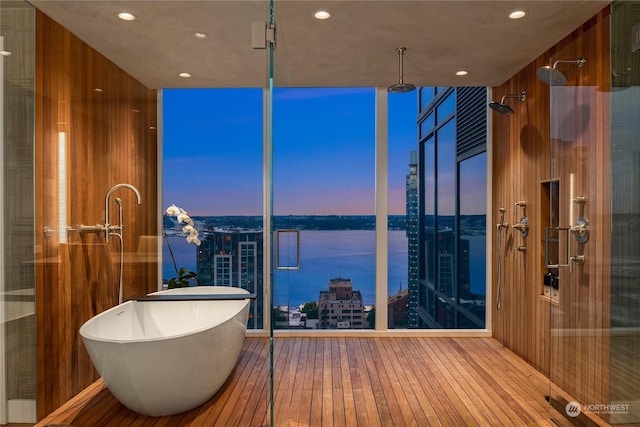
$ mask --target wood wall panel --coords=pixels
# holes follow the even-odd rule
[[[557,384],[581,402],[608,402],[609,343],[608,339],[610,290],[610,183],[609,40],[609,10],[605,9],[499,87],[493,88],[493,98],[526,90],[529,95],[524,103],[512,99],[513,114],[507,116],[493,113],[493,205],[490,212],[498,219],[498,208],[505,207],[510,227],[523,213],[522,208],[514,215],[514,202],[527,200],[526,214],[531,228],[525,240],[517,232],[503,231],[502,278],[502,310],[493,309],[493,334],[497,339],[552,379]],[[549,219],[549,203],[542,184],[550,180],[559,181],[559,226],[567,226],[574,222],[580,212],[579,205],[573,205],[573,219],[569,214],[569,181],[574,181],[574,196],[586,196],[584,215],[591,224],[591,236],[586,244],[579,246],[571,236],[572,254],[584,254],[586,261],[583,266],[575,265],[571,274],[564,268],[560,269],[560,295],[558,304],[543,296],[544,256],[544,229]],[[536,77],[537,68],[560,59],[574,59],[581,56],[587,60],[582,70],[570,64],[562,64],[558,67],[569,78],[568,86],[559,88],[551,88]],[[559,243],[560,260],[564,263],[566,250],[564,232]],[[517,245],[526,245],[526,251],[515,256]],[[497,285],[494,265],[493,294]]]
[[[156,92],[145,87],[38,10],[36,23],[36,230],[44,230],[45,225],[54,229],[58,223],[59,172],[58,163],[58,132],[65,132],[67,156],[66,190],[67,222],[69,226],[105,224],[105,195],[112,185],[129,182],[140,190],[143,204],[138,205],[132,192],[125,189],[117,190],[112,197],[110,223],[118,224],[118,212],[115,197],[122,198],[124,209],[124,243],[126,264],[124,270],[125,298],[155,290],[157,286],[157,252],[153,250],[141,257],[135,253],[140,237],[157,235],[157,183]],[[51,412],[94,381],[97,375],[78,334],[79,327],[91,317],[117,304],[119,277],[119,241],[112,237],[107,244],[103,234],[83,234],[70,230],[67,242],[60,243],[57,232],[49,236],[37,231],[36,304],[38,351],[38,419]]]

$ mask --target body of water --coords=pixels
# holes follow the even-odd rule
[[[321,290],[328,290],[329,279],[341,277],[352,281],[353,289],[361,292],[366,305],[375,304],[375,232],[371,230],[302,230],[300,236],[300,270],[275,270],[274,300],[277,305],[296,306],[308,301],[317,301]],[[408,248],[405,230],[391,230],[388,235],[388,294],[390,295],[408,287]],[[485,291],[486,257],[485,236],[464,236],[470,243],[471,292],[483,295]],[[196,271],[197,247],[188,243],[182,238],[172,237],[171,244],[178,268],[183,267]],[[165,243],[163,257],[163,277],[167,279],[176,276],[169,252]]]

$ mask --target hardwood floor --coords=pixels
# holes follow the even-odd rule
[[[490,338],[276,338],[274,346],[275,366],[274,385],[275,395],[274,426],[553,426],[549,416],[549,405],[545,398],[549,391],[549,380],[495,340]],[[118,402],[99,380],[36,425],[67,424],[77,427],[96,426],[265,426],[270,424],[269,405],[269,341],[265,338],[246,338],[237,367],[221,391],[201,407],[179,415],[156,418],[147,417],[131,412]]]

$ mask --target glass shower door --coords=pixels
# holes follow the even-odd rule
[[[37,394],[36,361],[35,262],[36,248],[34,244],[34,179],[35,67],[35,8],[25,1],[0,2],[0,51],[0,146],[3,152],[0,156],[0,255],[2,267],[0,282],[0,424],[13,423],[32,423],[36,421],[36,404]]]
[[[606,206],[608,194],[602,187],[608,175],[608,165],[603,161],[604,133],[602,122],[598,123],[598,104],[604,101],[604,94],[595,86],[570,84],[566,86],[550,86],[550,140],[551,166],[549,228],[546,233],[547,265],[549,273],[550,347],[550,395],[552,406],[562,417],[570,420],[577,419],[585,405],[605,402],[607,397],[603,387],[608,378],[608,329],[606,284],[608,280],[608,254],[607,247],[610,237]],[[576,74],[583,72],[572,70],[573,81],[577,81]]]
[[[640,314],[638,299],[640,292],[638,221],[640,217],[640,161],[638,140],[640,103],[638,54],[640,50],[640,1],[612,3],[610,19],[585,29],[579,42],[567,42],[550,61],[565,60],[559,67],[566,76],[566,86],[552,85],[550,91],[550,172],[551,179],[549,236],[557,238],[557,244],[551,238],[547,240],[548,258],[545,262],[554,265],[557,276],[549,298],[549,368],[552,417],[575,424],[587,418],[597,417],[611,424],[636,425],[640,420],[640,365],[638,361]],[[610,35],[610,46],[595,42]],[[582,56],[585,60],[580,67],[577,61]]]
[[[609,421],[613,424],[640,425],[640,358],[637,353],[640,348],[640,266],[639,222],[640,218],[640,135],[640,71],[640,1],[635,1],[613,2],[611,9],[611,160],[611,272],[609,377],[609,398],[611,415]]]

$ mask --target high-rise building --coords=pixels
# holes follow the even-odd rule
[[[324,329],[361,329],[365,327],[364,309],[364,305],[361,293],[359,290],[353,291],[351,279],[341,278],[329,279],[329,291],[320,291],[318,307],[319,319],[319,328]]]
[[[448,87],[428,88],[424,87],[420,89],[419,138],[417,164],[416,254],[411,253],[409,193],[407,189],[407,235],[409,239],[409,308],[409,327],[445,329],[476,329],[485,327],[486,291],[484,270],[477,267],[486,264],[486,206],[473,197],[476,193],[484,194],[487,169],[486,162],[486,87]],[[417,289],[413,298],[411,279],[412,259],[417,269]],[[476,266],[472,274],[472,258]]]
[[[418,277],[418,199],[417,150],[412,150],[409,154],[409,173],[406,177],[406,232],[408,248],[408,312],[407,327],[412,328],[417,328],[418,324],[418,319],[417,310],[419,302]]]
[[[263,274],[262,255],[263,231],[255,229],[220,229],[214,228],[201,233],[201,244],[198,249],[197,260],[197,271],[198,277],[202,283],[210,285],[239,287],[257,295],[256,300],[252,301],[250,309],[248,328],[262,328]]]

